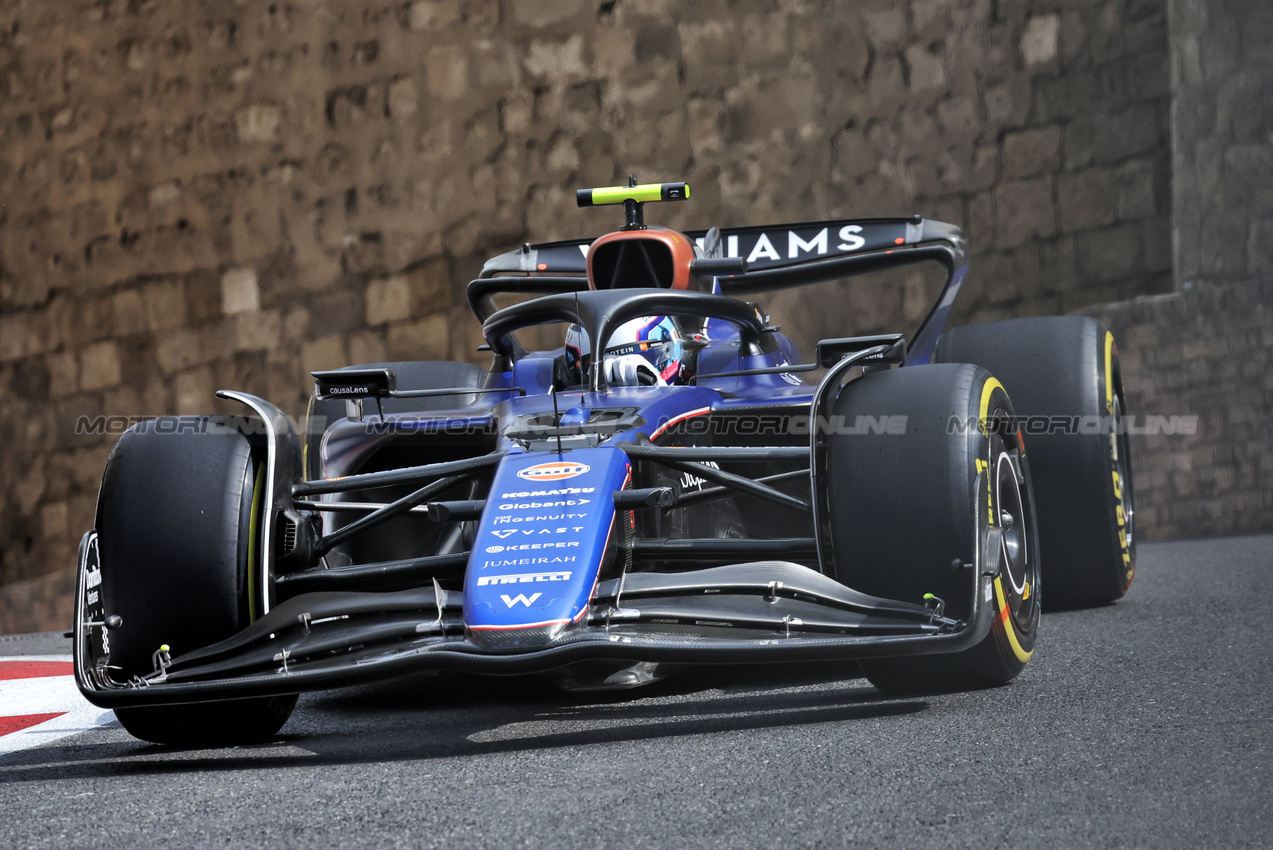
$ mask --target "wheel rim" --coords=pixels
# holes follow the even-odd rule
[[[1030,554],[1026,537],[1026,521],[1024,515],[1024,505],[1012,460],[1007,451],[1001,451],[996,459],[995,474],[996,481],[995,500],[998,523],[1002,531],[1001,540],[1001,553],[1004,573],[1007,577],[1012,588],[1017,594],[1024,594],[1028,580],[1027,571],[1028,559]]]
[[[1001,529],[1000,558],[1000,574],[1006,583],[1003,588],[1010,613],[1023,630],[1027,630],[1037,602],[1038,582],[1036,554],[1032,547],[1035,519],[1020,467],[1019,451],[1006,449],[996,440],[993,468],[994,482],[993,496],[996,521]]]
[[[1124,528],[1126,535],[1126,544],[1129,551],[1134,544],[1134,508],[1130,469],[1129,437],[1122,423],[1122,405],[1120,396],[1115,394],[1113,404],[1113,425],[1110,437],[1110,446],[1114,467],[1119,477],[1120,491],[1119,499],[1124,513]]]

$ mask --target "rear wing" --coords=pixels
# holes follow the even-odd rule
[[[701,256],[739,258],[747,261],[746,273],[715,278],[720,294],[747,295],[796,287],[919,263],[935,262],[945,267],[948,277],[936,303],[914,336],[908,363],[927,362],[966,273],[967,243],[959,226],[914,216],[906,218],[849,219],[684,232],[698,245]],[[497,255],[485,263],[479,279],[470,284],[469,301],[474,310],[483,321],[492,309],[491,295],[498,291],[567,292],[585,288],[586,260],[592,238],[539,244],[526,243],[520,249]],[[489,280],[509,275],[522,276],[520,283]]]
[[[740,257],[748,262],[747,278],[762,272],[794,268],[840,258],[880,252],[894,252],[930,243],[942,246],[951,266],[961,266],[966,250],[966,242],[960,229],[954,225],[913,217],[907,218],[853,219],[692,231],[684,233],[696,242],[705,257]],[[558,275],[585,274],[586,259],[592,238],[539,244],[525,244],[521,248],[489,259],[484,265],[481,278],[511,273]],[[784,278],[766,274],[766,278]]]

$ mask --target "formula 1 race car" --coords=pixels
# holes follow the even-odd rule
[[[1094,320],[1068,317],[1009,320],[945,330],[948,313],[966,278],[966,242],[957,226],[916,218],[831,221],[682,233],[644,224],[645,203],[688,198],[685,183],[635,185],[579,191],[579,205],[623,205],[625,225],[597,239],[532,245],[492,258],[466,290],[492,357],[489,369],[461,362],[378,362],[318,373],[307,421],[300,429],[268,401],[236,391],[217,395],[246,405],[252,416],[181,416],[142,421],[123,434],[106,465],[94,526],[81,543],[74,639],[77,684],[90,702],[113,709],[130,734],[160,743],[209,744],[267,739],[282,726],[300,693],[428,670],[545,675],[572,689],[634,688],[686,665],[823,661],[895,694],[986,687],[1013,680],[1033,653],[1044,583],[1049,604],[1100,605],[1123,595],[1133,574],[1132,493],[1119,364],[1112,336]],[[822,339],[806,362],[764,312],[740,297],[917,263],[936,263],[947,271],[942,293],[916,333]],[[556,350],[527,352],[518,336],[546,323],[566,326]],[[497,310],[495,298],[522,299]]]

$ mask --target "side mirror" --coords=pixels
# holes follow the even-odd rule
[[[316,382],[316,397],[321,400],[337,398],[346,399],[371,398],[389,398],[396,392],[396,375],[393,370],[387,368],[373,369],[318,371],[311,373]]]

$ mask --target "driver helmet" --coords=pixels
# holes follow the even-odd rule
[[[612,334],[605,350],[608,357],[636,354],[648,361],[656,373],[667,383],[675,383],[682,367],[683,349],[681,337],[672,318],[664,316],[646,316],[623,323]],[[591,351],[588,337],[578,325],[572,323],[567,330],[565,346],[568,361],[582,373],[588,367]]]

